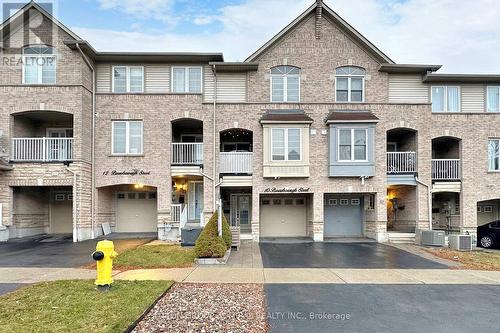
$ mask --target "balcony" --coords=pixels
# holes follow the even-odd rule
[[[171,161],[172,165],[203,165],[203,143],[172,143],[172,152]]]
[[[387,152],[387,174],[412,174],[417,172],[417,156],[416,152]]]
[[[73,138],[13,138],[11,141],[11,161],[16,162],[60,162],[73,160]]]
[[[220,152],[220,174],[241,174],[250,175],[252,174],[253,160],[253,152]]]
[[[461,176],[460,167],[460,159],[432,159],[432,180],[445,181],[456,181],[460,180]]]

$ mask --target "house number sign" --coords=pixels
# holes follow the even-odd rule
[[[122,176],[124,175],[129,176],[146,175],[150,175],[151,173],[151,171],[147,171],[140,169],[132,169],[132,170],[125,171],[127,170],[120,171],[116,170],[108,170],[103,172],[103,175],[106,176]]]
[[[270,187],[271,188],[267,188],[263,191],[266,193],[302,193],[309,192],[309,188],[300,187],[298,188],[285,188],[287,187],[282,188]]]

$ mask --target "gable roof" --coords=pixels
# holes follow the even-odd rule
[[[23,22],[24,14],[31,9],[35,9],[50,20],[69,35],[76,40],[81,40],[81,38],[59,21],[52,15],[34,1],[30,1],[13,15],[6,19],[0,26],[0,32],[5,39],[5,35],[9,33],[9,27],[14,24],[22,24]]]
[[[379,62],[392,64],[395,62],[391,59],[360,33],[329,7],[321,1],[319,5],[322,6],[323,12],[332,21],[344,32],[373,55]],[[311,14],[315,12],[318,5],[316,2],[311,6],[266,43],[246,59],[245,61],[251,62],[254,61],[267,50],[276,43],[289,32],[298,25]]]

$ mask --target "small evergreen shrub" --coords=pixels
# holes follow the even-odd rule
[[[231,248],[232,238],[231,231],[228,223],[224,215],[222,215],[222,221],[223,237],[218,237],[217,225],[218,213],[215,212],[200,234],[195,244],[195,253],[198,258],[219,258],[223,257],[227,249]]]

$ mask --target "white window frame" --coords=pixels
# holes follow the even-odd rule
[[[117,156],[122,156],[126,155],[135,156],[143,155],[144,151],[144,126],[142,120],[112,120],[111,143],[112,141],[111,148],[111,154]],[[122,123],[122,122],[126,124],[126,144],[125,153],[115,153],[114,138],[115,123]],[[130,153],[130,122],[141,123],[141,152],[135,153]]]
[[[350,200],[348,199],[344,198],[339,200],[339,205],[342,206],[349,206],[349,204]]]
[[[434,85],[432,86],[431,87],[430,93],[431,105],[431,109],[433,113],[460,113],[462,109],[461,90],[461,86],[455,85]],[[444,99],[443,103],[444,107],[445,110],[437,111],[432,110],[433,97],[433,93],[432,92],[434,88],[443,88],[444,90]],[[449,111],[448,106],[448,88],[457,88],[458,90],[458,110],[456,111]]]
[[[273,103],[300,103],[301,98],[301,73],[300,75],[301,70],[299,67],[288,65],[284,65],[280,66],[276,66],[272,68],[283,67],[287,66],[296,68],[299,70],[299,74],[270,74],[270,101]],[[298,77],[298,101],[288,101],[288,77]],[[283,78],[283,100],[279,101],[273,100],[273,78]]]
[[[336,144],[337,156],[337,161],[342,163],[347,162],[367,162],[369,161],[368,157],[369,151],[368,132],[368,128],[354,127],[338,127],[337,130],[337,140]],[[357,130],[364,130],[365,132],[365,142],[366,148],[365,155],[366,159],[362,160],[358,160],[354,159],[354,131]],[[340,157],[340,131],[342,130],[350,130],[351,132],[351,159],[349,160],[341,160]]]
[[[342,66],[337,68],[336,67],[335,71],[340,68],[345,67],[358,67],[364,70],[365,74],[363,75],[358,74],[344,75],[336,74],[335,72],[335,88],[334,95],[335,93],[334,100],[338,103],[365,103],[366,88],[365,88],[366,73],[366,69],[363,68],[358,66]],[[348,100],[346,101],[338,101],[337,98],[338,78],[344,78],[348,79]],[[362,80],[362,100],[360,101],[352,101],[352,95],[351,97],[352,88],[351,79],[353,78],[361,78]]]
[[[303,147],[302,128],[298,127],[289,127],[285,128],[279,127],[274,127],[276,128],[271,128],[270,135],[270,160],[274,162],[301,162],[303,159]],[[299,130],[299,149],[300,159],[298,160],[289,160],[288,157],[288,130],[291,130],[289,129],[295,130]],[[273,131],[275,131],[276,130],[284,130],[284,149],[285,159],[281,160],[277,160],[273,159]]]
[[[486,213],[492,213],[493,211],[493,207],[490,205],[487,205],[483,206],[483,212]]]
[[[500,166],[499,169],[491,169],[490,166],[490,141],[497,141],[497,143],[500,147],[500,138],[488,138],[488,144],[487,149],[488,159],[487,157],[488,165],[488,171],[491,172],[500,172]],[[499,167],[500,165],[500,157],[498,157],[499,159]]]
[[[55,47],[48,45],[41,44],[39,45],[28,45],[23,48],[22,61],[22,84],[43,85],[53,85],[57,84],[57,56],[56,58]],[[55,63],[54,70],[54,83],[43,83],[43,66],[37,66],[38,73],[37,77],[39,82],[35,83],[27,83],[25,76],[25,66],[27,58],[54,58]],[[33,47],[36,46],[42,46],[51,48],[55,51],[52,54],[40,54],[24,55],[24,49],[29,47]]]
[[[489,99],[490,101],[489,94],[490,88],[495,88],[500,91],[500,85],[492,85],[486,87],[486,110],[487,112],[491,112],[495,113],[500,112],[500,92],[499,95],[499,102],[498,100],[499,105],[499,109],[498,111],[494,111],[489,109]]]
[[[144,91],[145,83],[144,66],[135,66],[119,65],[115,65],[117,66],[112,66],[112,72],[111,70],[112,80],[112,92],[115,93],[143,93]],[[142,77],[142,84],[141,91],[137,92],[131,92],[130,89],[130,69],[132,69],[133,68],[139,68],[141,69]],[[114,72],[115,68],[125,68],[126,70],[126,91],[124,92],[115,92],[115,79]]]
[[[171,78],[170,82],[171,90],[170,88],[171,93],[178,94],[202,94],[204,90],[203,79],[204,79],[203,66],[172,66],[170,72],[170,78]],[[189,89],[189,69],[192,68],[196,68],[200,69],[200,92],[190,92]],[[184,77],[184,82],[185,86],[184,88],[184,92],[175,92],[174,89],[174,69],[179,69],[177,68],[182,68],[185,70]]]

